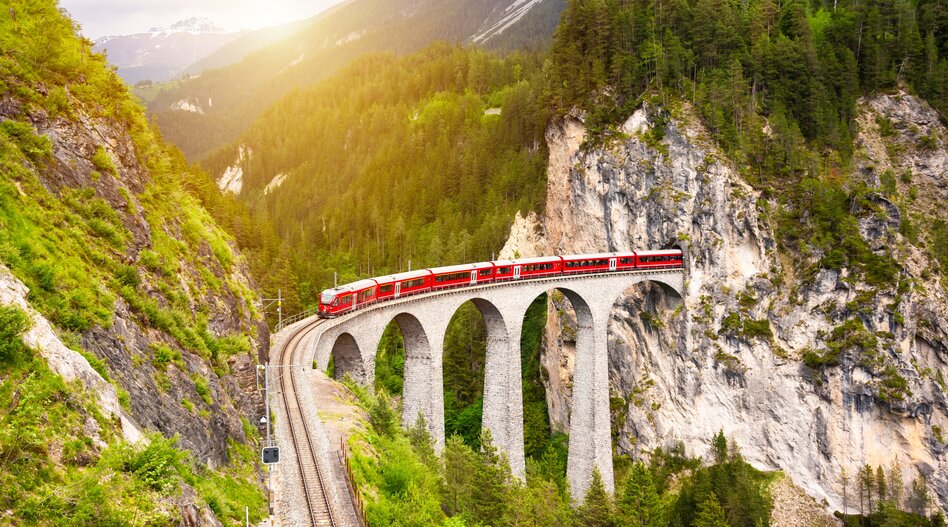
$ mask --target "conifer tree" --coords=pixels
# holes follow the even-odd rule
[[[729,527],[725,516],[724,511],[720,505],[714,493],[709,493],[706,499],[700,504],[697,515],[694,522],[694,527]]]
[[[882,512],[886,505],[888,496],[885,475],[883,467],[881,465],[877,467],[875,482],[876,480],[877,510]]]
[[[444,469],[444,495],[443,502],[446,513],[452,516],[459,514],[469,509],[471,501],[472,479],[477,462],[474,452],[463,441],[459,436],[451,436],[447,441],[443,451]]]
[[[472,516],[485,524],[491,524],[504,516],[507,505],[507,485],[510,478],[510,471],[506,456],[499,454],[497,447],[493,444],[490,430],[485,428],[480,435],[481,451],[476,455],[479,462],[472,479],[471,500],[471,510]]]
[[[428,429],[427,423],[423,414],[420,411],[414,425],[405,432],[413,448],[423,463],[430,468],[434,470],[438,469],[438,459],[433,447],[432,439]]]
[[[904,488],[904,482],[902,474],[902,469],[900,464],[897,460],[892,462],[889,473],[889,483],[888,485],[889,499],[895,509],[902,510],[903,506]]]
[[[619,518],[619,524],[624,527],[657,527],[663,524],[663,509],[661,500],[657,492],[651,473],[642,462],[635,462],[631,468],[619,507],[621,514]]]
[[[592,477],[592,481],[585,497],[584,502],[577,512],[576,516],[577,524],[586,527],[616,527],[613,509],[612,501],[605,489],[600,472],[595,468]]]

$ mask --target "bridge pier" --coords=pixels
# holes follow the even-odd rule
[[[607,334],[607,327],[613,296],[599,291],[589,291],[581,294],[568,290],[563,290],[577,315],[577,332],[571,407],[567,468],[567,476],[575,500],[582,500],[591,484],[594,469],[598,469],[606,490],[612,494],[614,490],[609,392]],[[583,299],[590,299],[596,301],[590,305]]]
[[[490,431],[494,445],[507,457],[512,474],[521,479],[525,479],[525,467],[520,340],[525,309],[516,302],[499,306],[481,299],[474,299],[473,303],[480,309],[488,329],[483,397],[482,427]]]
[[[440,454],[445,444],[443,377],[442,361],[444,336],[447,324],[441,324],[436,320],[427,320],[423,322],[413,316],[403,313],[394,318],[401,330],[405,348],[405,362],[402,395],[402,426],[407,429],[415,425],[419,415],[424,416],[435,451]]]

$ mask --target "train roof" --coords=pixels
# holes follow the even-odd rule
[[[431,275],[430,270],[426,269],[409,271],[376,278],[377,282],[391,282],[407,280],[417,278],[425,277]]]
[[[639,256],[654,256],[671,255],[675,255],[682,254],[682,251],[679,249],[668,249],[664,250],[637,251],[635,252]]]
[[[491,264],[498,267],[503,266],[510,266],[514,264],[514,261],[510,260],[498,260],[489,262]]]
[[[448,273],[452,273],[466,271],[470,271],[476,269],[475,264],[460,264],[462,265],[446,266],[434,268],[430,268],[429,270],[432,274],[437,275]]]
[[[331,290],[338,294],[357,291],[377,285],[377,282],[373,279],[365,279],[342,285]]]
[[[547,263],[553,261],[561,260],[561,256],[543,256],[545,257],[523,258],[514,260],[513,263],[517,265],[523,265],[537,263]]]
[[[495,263],[491,262],[480,262],[472,264],[472,268],[477,269],[489,268],[493,268]]]

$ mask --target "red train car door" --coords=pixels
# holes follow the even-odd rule
[[[614,272],[617,268],[617,259],[615,258],[610,258],[609,261],[609,270]]]
[[[395,285],[395,291],[394,296],[395,298],[399,298],[400,296],[400,288],[401,284],[400,282],[396,282]]]
[[[514,279],[520,279],[521,275],[521,267],[520,265],[516,265],[515,267],[514,265]]]
[[[477,281],[477,270],[472,270],[471,273],[470,284],[472,285],[476,285]]]

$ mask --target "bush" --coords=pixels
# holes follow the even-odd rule
[[[192,381],[194,382],[195,390],[197,393],[204,401],[209,406],[213,404],[213,400],[208,379],[199,374],[194,374],[192,377]]]
[[[94,154],[91,160],[94,167],[101,172],[115,176],[117,175],[117,171],[111,157],[105,149],[100,145],[98,145]]]
[[[117,446],[121,470],[132,475],[147,486],[162,493],[167,494],[178,485],[181,475],[190,473],[190,469],[186,464],[188,454],[174,447],[178,437],[166,438],[157,433],[148,436],[147,440],[141,441],[134,446],[122,445]]]
[[[22,335],[31,327],[31,322],[27,314],[18,308],[11,306],[0,305],[0,364],[16,362],[19,357],[27,352],[27,348],[22,341]]]

